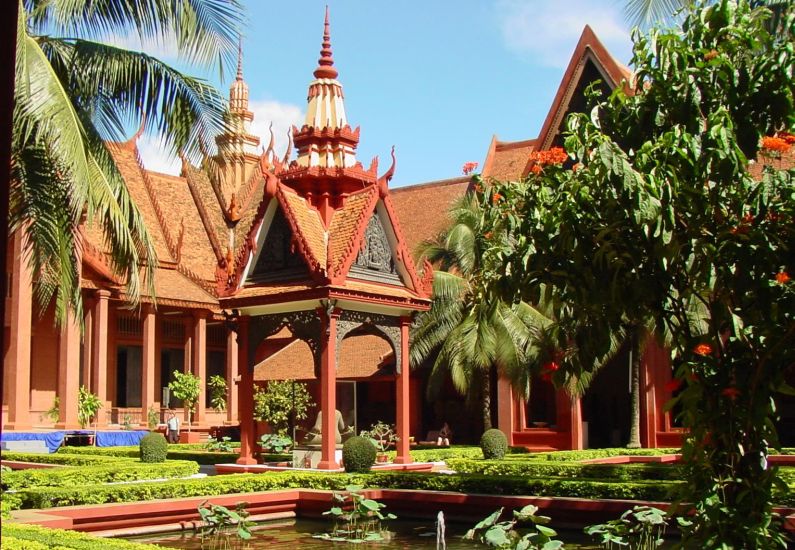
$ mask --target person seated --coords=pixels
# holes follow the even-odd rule
[[[437,446],[450,446],[450,439],[452,435],[452,431],[447,422],[445,422],[439,432],[436,442]]]
[[[319,411],[313,427],[309,431],[303,443],[305,445],[320,445],[322,442],[322,411]],[[350,430],[350,428],[346,428],[344,420],[340,411],[336,409],[335,414],[335,444],[341,444],[342,440],[342,434]]]

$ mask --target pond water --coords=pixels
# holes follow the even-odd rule
[[[325,549],[375,548],[384,550],[401,549],[436,549],[436,528],[434,520],[417,521],[411,520],[390,521],[385,524],[391,533],[391,541],[352,545],[345,542],[337,542],[314,538],[314,534],[322,533],[330,528],[330,522],[320,520],[298,519],[259,524],[254,531],[252,539],[246,543],[232,542],[232,548],[251,550],[270,548]],[[134,538],[129,540],[156,544],[170,548],[193,550],[201,550],[201,539],[199,534],[191,532],[167,533]],[[462,536],[473,525],[461,523],[447,523],[446,528],[446,541],[448,550],[483,549],[485,545],[462,540]],[[559,532],[559,538],[566,542],[565,548],[584,550],[601,548],[591,542],[582,532],[571,531]]]

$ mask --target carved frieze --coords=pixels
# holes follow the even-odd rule
[[[374,214],[368,223],[362,242],[361,249],[351,269],[351,274],[364,279],[396,283],[401,283],[396,267],[388,237],[385,229],[378,215]]]
[[[322,324],[316,310],[305,310],[278,314],[272,314],[252,317],[249,326],[248,368],[253,370],[254,366],[256,349],[265,339],[277,333],[283,328],[287,327],[295,338],[302,340],[307,343],[314,357],[316,372],[320,361]]]
[[[308,273],[307,268],[300,255],[294,249],[292,241],[292,231],[287,220],[281,210],[277,209],[264,240],[261,250],[251,276],[252,282],[263,282],[297,277]]]

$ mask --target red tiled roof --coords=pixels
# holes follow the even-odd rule
[[[484,179],[491,178],[501,181],[517,181],[523,178],[525,167],[528,161],[530,153],[535,150],[536,140],[529,140],[510,142],[498,142],[495,136],[492,140],[488,154],[481,174]]]
[[[368,221],[378,197],[376,186],[372,185],[360,191],[349,195],[345,200],[343,206],[334,212],[329,229],[328,258],[328,272],[332,277],[342,275],[349,267],[359,249],[359,237]]]
[[[435,238],[446,229],[449,224],[448,213],[452,205],[466,193],[470,183],[470,177],[460,177],[399,188],[390,191],[390,197],[401,226],[408,250],[415,258],[418,246],[424,241]]]
[[[284,185],[280,185],[277,197],[288,221],[293,231],[295,241],[307,264],[314,273],[325,271],[327,263],[327,248],[325,232],[321,218],[317,210],[311,207],[307,201],[290,188]]]

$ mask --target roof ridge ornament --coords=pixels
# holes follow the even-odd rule
[[[242,62],[243,58],[242,43],[242,34],[239,34],[238,55],[237,69],[236,80],[241,81],[243,80],[243,71]]]
[[[329,8],[326,4],[323,40],[317,67],[313,73],[316,78],[321,79],[321,78],[336,79],[338,75],[338,71],[333,66],[333,53],[331,48],[329,14]]]

